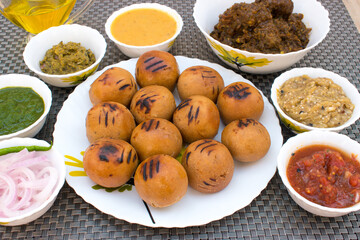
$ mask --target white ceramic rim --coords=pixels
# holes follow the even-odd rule
[[[68,25],[63,25],[52,27],[48,29],[41,32],[35,36],[31,38],[27,45],[26,45],[23,53],[23,57],[26,65],[27,65],[29,69],[38,75],[50,78],[69,78],[71,77],[80,75],[88,71],[96,66],[100,63],[104,56],[106,52],[107,45],[105,39],[97,30],[83,25],[75,24],[70,24]],[[31,46],[33,41],[37,41],[44,35],[48,34],[48,32],[51,32],[56,35],[57,29],[71,29],[74,28],[81,30],[82,29],[86,29],[90,32],[100,40],[101,40],[102,44],[99,44],[99,46],[105,46],[105,47],[101,49],[101,53],[100,55],[93,64],[83,70],[72,73],[60,75],[52,74],[48,74],[38,70],[31,67],[31,64],[27,64],[27,63],[32,61],[30,56],[28,56],[28,49],[32,47]],[[61,39],[59,39],[60,43]],[[91,38],[90,35],[89,38]]]
[[[324,28],[326,27],[326,34],[316,41],[315,42],[312,46],[308,46],[305,48],[297,51],[281,54],[269,54],[254,52],[250,52],[245,50],[241,50],[222,43],[217,40],[213,38],[204,30],[203,30],[202,26],[198,23],[195,10],[196,11],[198,9],[197,4],[198,2],[195,3],[194,8],[193,17],[195,21],[196,24],[200,30],[205,36],[207,38],[216,43],[225,49],[227,49],[227,48],[236,52],[242,53],[247,56],[249,56],[249,55],[261,58],[265,57],[282,56],[290,56],[295,55],[299,53],[305,53],[307,52],[318,45],[319,43],[323,41],[327,34],[330,30],[330,25],[329,12],[322,6],[320,2],[316,1],[315,2],[323,9],[326,14],[328,21],[328,23]]]
[[[334,132],[329,132],[319,131],[315,131],[317,130],[299,134],[293,137],[288,139],[286,143],[281,147],[277,160],[277,164],[278,172],[281,178],[283,183],[290,192],[297,198],[301,201],[310,206],[314,208],[317,208],[323,211],[335,213],[342,213],[346,214],[352,212],[360,210],[360,202],[354,205],[346,208],[332,208],[323,206],[312,202],[307,199],[294,190],[287,178],[286,173],[287,166],[290,158],[291,153],[303,147],[316,144],[326,145],[331,146],[342,151],[347,154],[351,154],[354,152],[348,152],[337,146],[330,140],[335,138],[339,143],[355,146],[358,147],[353,149],[360,149],[360,144],[356,141],[352,139],[345,135]],[[302,141],[306,142],[300,146],[297,143]],[[360,154],[357,154],[357,161],[360,162],[359,158]],[[295,148],[294,145],[299,146]],[[317,138],[321,138],[320,140]]]
[[[137,4],[134,4],[120,9],[111,14],[109,18],[107,20],[105,24],[105,30],[107,35],[112,41],[121,46],[133,49],[145,49],[151,47],[155,47],[160,46],[164,44],[169,43],[175,39],[179,35],[181,31],[183,26],[183,22],[182,18],[178,13],[177,11],[167,6],[156,3],[141,3]],[[135,9],[141,9],[139,8],[153,9],[160,10],[168,14],[174,18],[177,24],[177,29],[174,35],[169,39],[160,43],[153,45],[141,46],[137,46],[125,44],[115,39],[111,33],[111,26],[116,17],[128,11]]]
[[[360,107],[360,94],[355,86],[347,79],[333,72],[329,71],[319,68],[312,68],[309,67],[305,68],[295,68],[290,70],[283,73],[275,79],[272,85],[271,90],[271,99],[276,109],[284,118],[302,128],[311,131],[311,130],[330,131],[340,131],[345,128],[348,127],[356,122],[356,120],[360,118],[360,110],[356,110]],[[336,127],[328,128],[323,128],[311,127],[297,121],[288,116],[280,107],[277,100],[277,91],[282,85],[285,82],[291,78],[301,76],[303,75],[309,75],[309,77],[326,77],[331,79],[338,85],[342,88],[344,92],[351,92],[353,97],[357,101],[352,101],[356,109],[355,108],[351,117],[348,121],[341,125]],[[301,74],[297,73],[301,71]],[[346,95],[350,98],[348,94]]]
[[[50,110],[52,103],[52,93],[48,86],[44,82],[37,78],[32,76],[20,74],[7,74],[3,75],[0,75],[0,89],[7,87],[31,87],[35,92],[41,96],[44,102],[44,111],[42,115],[31,125],[23,129],[16,132],[5,135],[0,135],[0,142],[4,139],[8,139],[24,133],[28,131],[38,125],[48,114]],[[40,91],[35,89],[42,89]]]
[[[0,218],[0,223],[9,223],[13,222],[17,220],[24,219],[42,210],[51,202],[56,198],[62,187],[65,181],[65,176],[66,172],[65,163],[62,158],[62,155],[53,147],[48,151],[53,151],[60,159],[55,160],[51,159],[52,162],[58,161],[64,164],[59,164],[61,167],[61,169],[57,169],[59,174],[58,177],[58,181],[56,186],[53,192],[49,198],[38,207],[22,215],[14,217],[8,218]],[[1,149],[3,144],[7,147],[18,146],[30,146],[34,145],[41,146],[50,146],[50,144],[44,140],[40,140],[33,138],[11,138],[13,139],[8,139],[0,142]]]

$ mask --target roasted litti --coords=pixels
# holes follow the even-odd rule
[[[101,186],[111,188],[120,186],[126,183],[131,178],[137,167],[139,162],[135,149],[128,143],[122,140],[105,138],[95,140],[86,150],[83,159],[84,169],[89,178]]]
[[[232,155],[234,159],[243,162],[251,162],[256,161],[260,159],[265,156],[269,149],[271,144],[270,136],[266,128],[259,122],[253,119],[240,119],[232,122],[225,127],[222,133],[221,140],[224,145],[228,148]]]
[[[190,186],[196,190],[205,193],[214,193],[223,190],[230,182],[232,178],[234,170],[234,161],[230,152],[223,144],[211,139],[204,139],[191,143],[186,149],[182,157],[182,164],[187,172]]]
[[[218,97],[217,103],[221,118],[226,125],[234,120],[245,118],[251,118],[257,120],[259,120],[263,112],[264,106],[264,102],[261,94],[256,88],[251,85],[247,83],[241,82],[235,82],[225,87],[220,93]]]
[[[169,120],[171,120],[174,111],[176,107],[176,103],[173,94],[165,87],[156,85],[152,85],[140,89],[134,96],[130,106],[130,110],[138,124],[146,120],[153,118],[163,118]]]
[[[216,103],[219,92],[224,88],[224,82],[222,77],[217,71],[212,68],[205,66],[192,66],[183,71],[180,75],[177,84],[177,88],[179,96],[182,101],[194,95],[202,95],[207,97]]]
[[[175,125],[169,121],[165,119],[157,118],[153,118],[143,122],[136,127],[132,133],[130,141],[132,145],[136,150],[141,161],[153,155],[162,154],[171,155],[169,156],[175,157],[179,154],[182,148],[182,137],[179,131]]]
[[[185,170],[177,160],[167,155],[154,155],[141,162],[136,171],[134,177],[134,183],[136,190],[141,198],[149,205],[155,207],[160,208],[169,206],[179,201],[186,193],[188,185],[188,178]]]
[[[105,102],[103,103],[99,103],[92,107],[89,111],[86,118],[86,134],[89,141],[91,143],[100,138],[108,138],[119,139],[129,141],[132,132],[136,125],[133,117],[129,110],[123,105],[119,103],[115,102]]]
[[[107,102],[109,101],[118,102],[128,107],[130,103],[133,96],[137,90],[137,86],[134,78],[131,73],[124,69],[117,67],[113,67],[108,69],[99,76],[91,85],[89,92],[89,96],[92,103],[94,105],[100,102]]]
[[[220,117],[219,112],[214,102],[207,97],[198,95],[194,95],[183,101],[176,109],[173,115],[173,121],[180,131],[182,135],[185,142],[190,143],[199,139],[212,138],[217,134],[219,127],[220,121]]]
[[[177,81],[179,76],[179,70],[177,62],[174,56],[167,52],[163,51],[153,50],[145,53],[140,56],[136,64],[136,70],[135,72],[136,80],[140,87],[143,87],[151,85],[160,85],[165,87],[172,91],[174,90]]]

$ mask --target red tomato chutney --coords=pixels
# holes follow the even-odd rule
[[[354,155],[350,156],[332,147],[321,145],[311,145],[298,150],[291,156],[287,169],[287,177],[291,185],[300,195],[313,202],[326,207],[341,208],[352,206],[360,201],[360,164]]]

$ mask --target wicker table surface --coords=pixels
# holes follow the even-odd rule
[[[300,208],[289,196],[279,177],[276,173],[264,191],[248,206],[223,219],[201,226],[182,228],[152,228],[126,222],[102,213],[79,197],[69,185],[65,184],[51,209],[37,220],[26,225],[11,227],[0,226],[0,239],[111,239],[118,238],[141,239],[224,239],[256,238],[267,239],[345,239],[360,239],[360,214],[354,213],[341,217],[333,218],[326,218],[313,215]],[[320,0],[330,14],[331,29],[326,39],[303,59],[292,67],[318,67],[335,72],[347,78],[360,90],[360,37],[344,5],[341,0]],[[194,22],[192,15],[194,0],[159,0],[149,2],[158,2],[169,6],[175,9],[182,15],[184,22],[183,30],[170,52],[174,55],[179,55],[206,60],[219,64],[227,68],[212,52]],[[17,73],[34,75],[23,62],[22,53],[25,46],[25,39],[26,33],[12,24],[1,15],[0,20],[1,29],[0,34],[0,74]],[[122,55],[105,34],[104,25],[107,18],[112,12],[121,7],[142,1],[131,0],[125,1],[103,0],[95,3],[77,23],[94,28],[101,32],[106,39],[108,45],[107,52],[99,68],[129,59]],[[51,141],[57,114],[73,88],[64,88],[50,87],[53,94],[53,105],[46,123],[44,127],[36,138]],[[253,75],[237,72],[245,78],[252,81],[269,99],[272,80],[282,73],[263,75]],[[342,133],[360,142],[360,121],[346,129]],[[294,135],[282,125],[282,132],[285,140]]]

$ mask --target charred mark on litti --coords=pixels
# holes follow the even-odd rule
[[[249,91],[249,87],[243,87],[241,84],[239,85],[230,86],[226,91],[225,89],[224,94],[231,98],[236,98],[234,99],[241,100],[247,98],[252,93]]]
[[[106,84],[106,82],[109,78],[109,74],[108,73],[104,73],[106,74],[100,79],[97,81],[104,83],[102,84]]]
[[[200,106],[199,106],[196,111],[195,116],[195,120],[197,120],[199,114],[200,108]]]
[[[120,164],[123,163],[124,157],[124,148],[121,155],[118,159],[117,157],[117,160]]]
[[[210,184],[205,181],[202,182],[207,186],[212,186]]]
[[[123,85],[123,86],[119,88],[119,90],[123,90],[128,87],[130,87],[130,84],[127,84]]]
[[[191,103],[189,102],[193,99],[187,99],[181,103],[176,109],[178,111],[187,106]]]
[[[159,96],[155,94],[156,95],[149,96],[145,98],[141,98],[136,102],[136,106],[140,106],[140,108],[141,112],[144,108],[146,109],[145,112],[147,114],[150,112],[151,108],[151,104],[155,102],[157,102],[155,101],[157,100],[152,98]],[[147,95],[145,94],[143,95],[142,96],[142,97]]]
[[[254,126],[258,124],[258,122],[253,119],[240,119],[242,120],[238,120],[238,127],[241,128],[245,128],[249,126],[250,125],[254,125]]]
[[[156,119],[151,119],[151,120],[143,122],[141,128],[141,129],[145,129],[145,131],[150,131],[155,120]],[[155,125],[154,129],[157,129],[159,125],[159,121],[156,121],[156,125]],[[148,122],[148,127],[147,125]]]
[[[132,156],[132,151],[134,150],[131,149],[128,155],[127,160],[128,165],[129,164]]]
[[[159,173],[160,167],[160,161],[159,156],[155,156],[157,157],[154,157],[148,162],[145,162],[142,168],[143,178],[144,181],[148,181],[146,180],[149,179],[153,178],[154,174],[154,170],[157,172],[155,173]],[[148,164],[149,162],[149,167],[148,169]],[[155,164],[155,169],[154,167]]]
[[[201,149],[200,153],[204,151],[204,150],[208,148],[216,145],[216,143],[212,143],[214,144],[210,144],[206,146],[205,146]]]
[[[156,57],[150,57],[143,62],[146,63],[150,61]]]
[[[109,103],[104,103],[103,107],[104,105],[104,107],[108,106],[110,108],[110,112],[116,111],[118,108],[119,107],[115,104]]]
[[[153,169],[154,159],[152,159],[150,160],[149,173],[149,178],[152,178],[153,176]]]
[[[100,161],[109,162],[109,161],[106,155],[101,155],[100,153],[99,158]]]
[[[188,126],[190,124],[193,119],[192,112],[193,106],[191,106],[187,116],[188,118]]]
[[[142,169],[143,173],[143,180],[146,181],[147,181],[147,177],[148,179],[147,174],[147,170],[146,172],[147,168],[147,162],[145,162]]]
[[[212,142],[212,140],[204,140],[204,141],[196,146],[195,150],[196,150],[201,146],[208,143]]]
[[[149,71],[155,72],[162,68],[166,67],[168,65],[164,64],[166,65],[160,65],[164,62],[163,60],[159,60],[159,61],[153,63],[147,66],[146,65],[146,70],[151,70]]]
[[[195,118],[195,123],[197,119],[199,114],[200,108],[200,106],[198,106],[194,114],[193,111],[193,106],[191,106],[188,114],[188,125],[190,125],[193,119],[194,120]]]
[[[118,84],[124,80],[125,79],[121,79],[117,81],[116,84]]]
[[[108,125],[108,112],[106,112],[105,115],[105,127],[109,126]]]
[[[156,164],[156,172],[159,173],[160,169],[160,160],[158,160]]]
[[[217,77],[214,75],[212,75],[212,71],[202,71],[201,76],[202,74],[202,78],[205,82],[207,79],[212,79]],[[206,74],[208,75],[205,75]]]
[[[99,157],[100,161],[110,162],[109,161],[109,159],[107,157],[108,155],[117,153],[118,151],[118,149],[112,145],[108,144],[110,145],[105,145],[100,148],[99,153]]]
[[[188,166],[188,161],[191,154],[191,152],[189,152],[186,154],[185,161],[186,159],[186,163]]]

